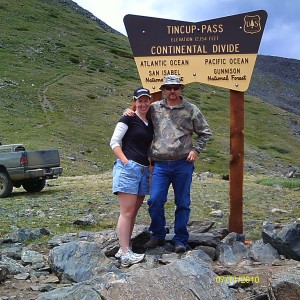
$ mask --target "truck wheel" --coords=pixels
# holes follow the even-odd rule
[[[40,180],[28,181],[23,183],[22,185],[24,189],[28,192],[38,192],[42,191],[45,186],[46,182],[46,179],[38,179]]]
[[[9,196],[12,192],[13,188],[13,184],[9,177],[9,175],[5,172],[0,172],[0,198],[3,198]]]

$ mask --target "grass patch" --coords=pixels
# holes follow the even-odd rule
[[[274,145],[259,145],[258,147],[263,150],[269,150],[267,149],[273,150],[281,154],[289,154],[290,152],[290,150]]]
[[[267,186],[279,186],[283,188],[291,189],[300,188],[300,179],[296,178],[267,178],[263,179],[259,179],[255,181],[257,182],[255,183]]]
[[[124,50],[114,48],[114,49],[109,50],[112,51],[110,52],[117,55],[118,56],[126,58],[130,58],[133,59],[133,57],[132,53],[129,52]]]

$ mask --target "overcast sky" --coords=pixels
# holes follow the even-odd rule
[[[126,35],[127,35],[123,21],[124,16],[130,14],[189,22],[198,22],[259,10],[264,10],[268,12],[268,17],[259,50],[259,54],[283,57],[289,58],[300,59],[300,19],[299,15],[300,9],[300,0],[253,0],[249,1],[243,0],[188,0],[184,1],[164,0],[149,0],[145,1],[137,0],[72,0],[83,8],[89,11],[99,19],[114,29]]]

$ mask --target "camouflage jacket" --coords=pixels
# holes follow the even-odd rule
[[[165,100],[154,102],[150,107],[149,111],[154,127],[154,138],[150,153],[151,160],[177,160],[187,157],[188,153],[192,150],[199,154],[204,148],[212,133],[208,125],[206,120],[200,110],[195,105],[190,103],[183,99],[180,105],[173,107],[168,106]],[[194,132],[198,137],[194,145],[192,137]]]

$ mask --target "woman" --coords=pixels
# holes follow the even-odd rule
[[[117,230],[120,246],[120,248],[116,256],[121,258],[121,266],[126,267],[139,262],[143,260],[144,254],[133,253],[130,247],[130,242],[133,229],[138,211],[142,204],[145,197],[150,192],[149,175],[149,162],[148,153],[153,137],[153,126],[151,120],[147,120],[147,113],[151,103],[150,99],[151,95],[148,89],[140,88],[134,91],[133,99],[136,110],[135,117],[123,116],[117,124],[110,142],[110,145],[117,158],[113,171],[113,193],[118,195],[120,209],[120,213],[117,226]]]

